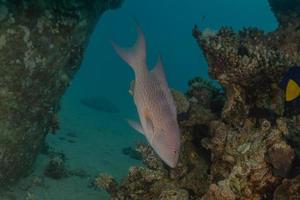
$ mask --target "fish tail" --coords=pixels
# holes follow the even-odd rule
[[[146,64],[146,46],[145,37],[143,32],[140,26],[137,23],[137,30],[138,36],[136,41],[132,48],[125,48],[119,47],[116,43],[112,42],[112,45],[115,50],[120,57],[127,63],[132,67],[136,74],[138,71],[145,68]]]

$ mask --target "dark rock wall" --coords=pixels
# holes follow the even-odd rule
[[[283,0],[285,1],[279,0],[268,0],[274,14],[278,21],[280,25],[280,26],[284,26],[286,27],[293,24],[296,25],[300,25],[300,7],[299,0]]]
[[[14,181],[29,170],[42,144],[47,133],[56,131],[58,127],[57,111],[59,110],[59,101],[69,84],[74,74],[79,68],[88,39],[98,19],[105,10],[115,8],[121,4],[121,0],[0,0],[0,116],[0,186]]]

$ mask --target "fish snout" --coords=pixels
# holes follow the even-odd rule
[[[177,166],[179,156],[179,152],[176,151],[178,150],[173,150],[175,151],[171,152],[173,155],[169,157],[171,159],[165,160],[165,162],[169,167],[174,168]]]

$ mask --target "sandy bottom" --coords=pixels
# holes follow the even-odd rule
[[[144,138],[129,127],[124,120],[124,117],[119,114],[114,115],[95,111],[82,105],[78,102],[66,102],[67,98],[62,105],[62,110],[60,114],[60,129],[56,135],[49,135],[47,139],[47,143],[58,152],[63,152],[67,159],[66,164],[68,169],[75,170],[80,170],[86,172],[85,177],[71,176],[57,180],[44,176],[44,170],[50,158],[45,155],[39,155],[34,167],[33,172],[27,177],[23,179],[15,186],[5,190],[0,196],[0,200],[95,200],[108,200],[108,196],[103,190],[92,188],[91,183],[94,177],[101,172],[106,172],[113,175],[118,181],[126,175],[130,166],[135,165],[141,165],[140,161],[131,158],[126,155],[122,154],[122,148],[132,146],[138,141],[144,140]]]

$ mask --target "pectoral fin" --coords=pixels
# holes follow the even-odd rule
[[[288,82],[286,89],[286,101],[288,101],[288,102],[293,100],[297,98],[300,94],[300,89],[299,85],[293,80],[291,78]]]
[[[135,121],[128,119],[127,120],[127,121],[131,127],[135,129],[137,131],[143,134],[144,136],[144,132],[142,127],[141,124]]]

